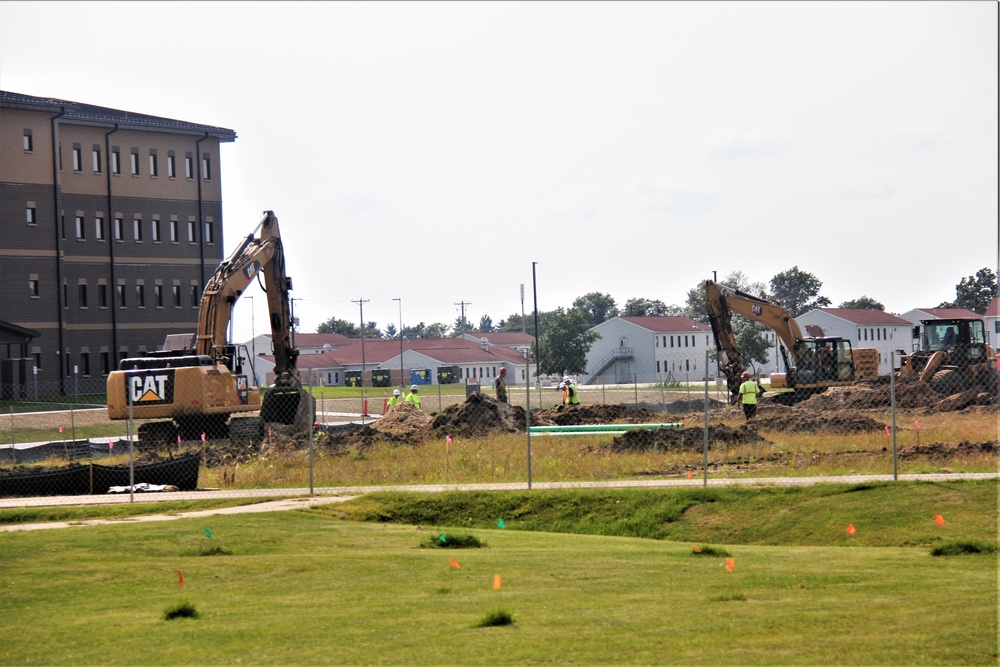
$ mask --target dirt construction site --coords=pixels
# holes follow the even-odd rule
[[[358,399],[327,400],[318,405],[319,423],[312,442],[318,450],[334,455],[362,452],[380,443],[413,447],[427,441],[449,438],[476,439],[526,432],[526,410],[516,402],[525,395],[513,394],[514,404],[499,403],[490,395],[475,393],[469,396],[441,396],[442,410],[427,410],[438,403],[439,398],[425,395],[423,411],[406,403],[387,409],[384,414],[340,424],[327,424],[323,417],[337,409],[342,416],[357,408]],[[769,442],[780,434],[877,434],[889,428],[892,396],[888,379],[829,389],[790,405],[778,394],[764,393],[754,420],[745,423],[740,406],[728,404],[715,392],[708,399],[708,439],[710,448]],[[706,403],[704,392],[666,392],[651,389],[622,391],[612,394],[600,388],[580,387],[581,405],[553,405],[553,396],[545,396],[551,407],[532,408],[530,426],[551,426],[673,423],[671,428],[629,430],[592,449],[601,454],[654,451],[702,450],[705,439]],[[948,413],[970,415],[998,426],[998,396],[974,390],[945,397],[924,384],[900,382],[895,387],[895,407],[914,416]],[[250,447],[217,440],[203,450],[204,466],[230,465],[256,457],[279,457],[308,447],[308,438],[275,428],[259,446]],[[900,458],[917,455],[949,457],[957,452],[997,456],[997,437],[979,442],[930,442],[900,450]],[[52,415],[28,415],[17,419],[26,427],[51,428]],[[98,410],[77,413],[77,425],[106,422],[105,412]],[[140,458],[156,460],[171,453],[143,450]]]

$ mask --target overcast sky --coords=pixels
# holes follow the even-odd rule
[[[570,308],[574,298],[593,291],[611,294],[620,306],[635,296],[683,306],[687,291],[716,271],[720,279],[736,269],[762,282],[794,266],[817,275],[833,305],[867,294],[896,313],[953,299],[960,278],[998,264],[998,4],[994,2],[501,2],[220,2],[0,2],[0,85],[3,89],[232,128],[239,138],[221,148],[226,255],[270,208],[279,216],[302,332],[334,316],[358,323],[361,298],[366,321],[398,325],[401,298],[403,324],[455,322],[461,301],[473,325],[486,313],[496,322],[521,311],[519,285],[526,284],[526,312],[532,309],[532,262],[537,262],[538,309]],[[250,337],[250,306],[238,304],[236,339]],[[267,325],[264,298],[254,298],[256,333]]]

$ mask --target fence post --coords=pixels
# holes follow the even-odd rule
[[[74,364],[74,399],[71,405],[71,425],[72,439],[75,447],[76,443],[75,426],[75,405],[78,400],[78,366]]]
[[[125,388],[127,396],[128,407],[127,435],[129,443],[129,483],[130,503],[134,503],[134,452],[132,435],[134,426],[132,391],[128,376],[126,376]]]
[[[895,369],[895,351],[890,351],[890,385],[891,407],[892,433],[893,471],[893,477],[894,481],[898,481],[898,467],[896,427],[896,420],[897,416],[896,405],[896,393],[895,372],[891,369]]]
[[[12,399],[10,406],[11,437],[11,455],[13,463],[17,464],[15,433],[14,405]]]
[[[315,424],[317,420],[314,408],[315,402],[312,389],[312,374],[316,372],[314,368],[306,377],[309,383],[308,390],[308,409],[310,410],[311,418],[309,426],[309,490],[311,495],[315,495],[314,486],[314,436]]]
[[[530,390],[531,386],[530,371],[529,367],[529,371],[526,375],[526,397],[525,401],[526,429],[526,444],[527,466],[527,480],[528,490],[531,490],[532,485],[531,462],[531,446],[530,417]]]
[[[705,380],[704,409],[703,457],[703,486],[707,487],[708,465],[708,450],[709,436],[708,413],[708,383],[709,377],[708,366],[708,362],[710,351],[706,349]]]

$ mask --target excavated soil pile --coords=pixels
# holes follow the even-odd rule
[[[875,381],[859,381],[848,387],[833,387],[796,405],[812,411],[833,411],[889,408],[891,404],[891,386],[888,376]],[[959,401],[959,393],[951,396],[937,392],[928,384],[915,381],[898,381],[896,385],[896,408],[904,410],[951,411],[965,408],[971,405],[995,405],[997,396],[981,391],[971,390],[963,393]],[[766,393],[761,402],[766,403],[775,399],[776,395]]]
[[[988,454],[996,456],[998,452],[998,441],[991,442],[971,443],[967,441],[963,441],[957,444],[951,443],[938,443],[905,447],[899,450],[898,455],[901,460],[910,459],[920,456],[927,456],[933,459],[948,459],[960,456]]]
[[[588,425],[622,423],[638,424],[643,423],[655,423],[660,421],[659,414],[646,409],[630,407],[623,405],[612,405],[597,404],[593,405],[560,405],[549,409],[533,412],[531,422],[533,426],[576,425]]]
[[[684,429],[631,430],[613,439],[609,444],[594,448],[595,453],[615,453],[680,450],[701,450],[704,446],[704,427],[692,427]],[[709,426],[709,443],[711,448],[721,444],[730,445],[765,442],[753,426],[741,425],[738,429],[724,425]]]
[[[499,402],[493,398],[480,393],[473,393],[462,403],[450,406],[434,417],[430,426],[431,436],[436,437],[447,435],[455,437],[480,437],[496,434],[523,432],[525,428],[525,411],[521,407]]]
[[[769,411],[765,414],[759,414],[753,421],[757,428],[783,432],[819,432],[841,434],[884,431],[886,425],[866,416],[855,413],[841,413],[837,412],[830,414],[812,413],[803,408],[798,407],[775,411]]]

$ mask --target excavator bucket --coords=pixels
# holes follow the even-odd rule
[[[280,384],[276,382],[273,388],[266,393],[262,400],[260,416],[265,423],[275,423],[293,426],[296,431],[308,433],[314,424],[315,412],[315,398],[297,383]]]

